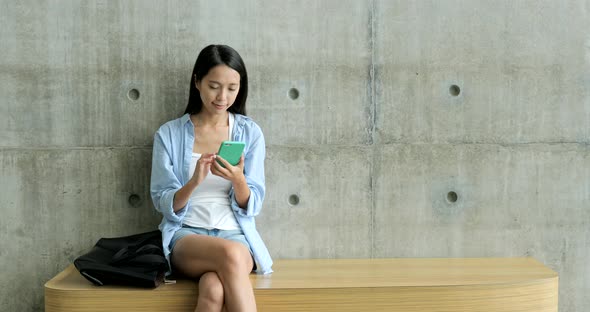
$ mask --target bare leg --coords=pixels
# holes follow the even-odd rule
[[[189,277],[197,278],[207,272],[215,272],[223,285],[225,308],[228,312],[247,312],[256,311],[256,304],[252,287],[249,279],[249,275],[253,266],[252,258],[247,248],[243,245],[239,243],[220,238],[194,234],[183,237],[176,244],[173,251],[171,259],[176,268]]]
[[[200,278],[199,283],[198,299],[197,306],[195,312],[221,312],[223,307],[224,301],[224,295],[223,286],[219,278],[215,272],[208,272],[203,274]]]

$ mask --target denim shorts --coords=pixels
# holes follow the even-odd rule
[[[187,225],[183,225],[173,236],[169,245],[171,253],[177,241],[187,235],[193,234],[204,235],[208,236],[221,238],[240,243],[244,245],[249,251],[252,256],[252,250],[241,229],[235,230],[225,230],[213,229],[209,230],[202,228],[196,227],[192,227]]]

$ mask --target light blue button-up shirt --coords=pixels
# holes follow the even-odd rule
[[[180,118],[167,122],[159,128],[154,137],[150,192],[155,208],[164,216],[159,228],[162,233],[163,247],[166,258],[170,261],[170,255],[169,244],[175,232],[180,229],[189,204],[174,213],[173,202],[175,193],[188,182],[190,176],[189,169],[194,143],[194,127],[187,113]],[[251,247],[257,266],[257,273],[267,274],[272,272],[272,260],[268,251],[255,226],[255,217],[260,213],[265,193],[264,161],[265,157],[265,143],[263,134],[260,128],[253,120],[246,116],[235,114],[234,126],[231,140],[245,142],[244,157],[244,173],[250,192],[250,196],[246,209],[240,208],[236,201],[233,188],[229,192],[232,210],[245,236]]]

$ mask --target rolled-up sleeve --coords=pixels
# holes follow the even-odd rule
[[[173,207],[174,195],[182,186],[181,182],[174,172],[173,165],[173,159],[171,154],[170,145],[165,143],[166,138],[163,135],[161,128],[154,136],[152,160],[152,168],[150,184],[150,192],[154,206],[167,220],[174,222],[180,222],[186,210],[185,207],[175,213]]]
[[[260,213],[265,194],[265,174],[264,170],[265,152],[265,142],[263,134],[259,127],[256,125],[251,129],[248,130],[252,132],[247,143],[249,145],[245,156],[244,165],[244,176],[245,174],[247,184],[250,190],[250,195],[246,209],[240,208],[236,200],[233,188],[230,191],[231,205],[233,210],[241,216],[250,217],[255,217]]]

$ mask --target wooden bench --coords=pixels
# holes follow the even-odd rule
[[[463,259],[324,259],[302,260],[277,260],[272,268],[276,271],[271,275],[251,275],[251,281],[254,288],[259,311],[420,311],[471,311],[558,312],[558,274],[531,258],[467,258]],[[141,289],[112,286],[95,287],[82,277],[72,264],[45,284],[45,312],[152,311],[193,311],[196,304],[197,286],[194,281],[182,280],[153,289]]]

